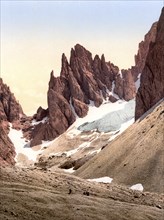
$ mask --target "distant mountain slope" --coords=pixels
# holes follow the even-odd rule
[[[162,100],[153,108],[139,120],[128,128],[125,132],[115,139],[104,149],[97,155],[78,170],[74,174],[84,178],[95,178],[104,176],[108,176],[114,179],[114,182],[125,184],[130,186],[135,184],[140,183],[144,186],[144,189],[150,191],[163,192],[164,168],[163,164],[164,158],[164,147],[163,149],[164,137],[163,138],[164,131],[163,127],[164,119],[164,100]]]

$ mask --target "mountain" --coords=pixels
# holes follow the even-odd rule
[[[164,88],[164,61],[164,49],[163,51],[164,43],[164,10],[163,8],[157,27],[157,34],[155,42],[150,44],[150,46],[141,78],[141,82],[136,99],[136,118],[141,117],[122,134],[110,143],[97,155],[74,173],[77,175],[84,178],[93,178],[105,176],[110,176],[115,182],[128,185],[131,185],[139,183],[143,184],[144,189],[148,191],[153,191],[163,193],[164,166],[163,165],[163,133],[164,111],[164,96],[163,92]]]
[[[32,117],[27,117],[8,87],[0,79],[0,219],[57,219],[61,220],[84,219],[89,220],[93,219],[102,220],[112,219],[117,220],[151,220],[163,220],[164,201],[163,190],[164,182],[163,145],[164,99],[162,95],[163,87],[163,35],[164,25],[163,18],[164,8],[159,22],[154,24],[142,43],[140,43],[135,66],[130,69],[121,71],[113,64],[105,61],[104,54],[100,59],[97,54],[93,60],[91,53],[78,44],[71,51],[70,63],[63,53],[62,60],[62,68],[60,77],[56,77],[51,73],[48,92],[48,109],[38,108],[37,113]],[[136,112],[136,121],[134,124],[135,96],[138,86]],[[74,172],[73,176],[62,171]],[[142,71],[141,82],[139,75]],[[8,167],[5,165],[13,165]]]
[[[20,105],[16,100],[9,87],[3,83],[2,79],[0,79],[0,111],[1,127],[4,131],[1,134],[5,140],[8,140],[7,134],[18,147],[21,143],[26,146],[31,139],[31,146],[41,144],[43,140],[47,141],[52,140],[62,134],[76,121],[78,117],[86,117],[89,112],[89,106],[92,105],[98,107],[103,104],[109,102],[113,103],[119,100],[124,100],[128,101],[134,98],[136,94],[135,84],[144,62],[148,49],[150,43],[153,42],[156,35],[156,28],[157,24],[155,23],[145,37],[144,41],[139,44],[139,49],[135,61],[135,66],[127,70],[119,70],[119,68],[110,62],[106,62],[103,54],[100,58],[97,54],[93,59],[91,53],[82,46],[78,44],[71,51],[70,62],[68,62],[66,56],[62,54],[62,65],[60,77],[55,77],[52,71],[49,83],[48,96],[48,109],[44,109],[40,106],[33,117],[28,117],[24,114]],[[20,141],[13,138],[13,136],[19,137]],[[10,145],[9,149],[14,149]],[[3,149],[7,149],[6,147],[2,147]],[[12,129],[18,130],[18,132]]]
[[[144,68],[142,72],[141,79],[141,85],[138,91],[136,98],[136,105],[135,118],[136,120],[150,108],[162,98],[164,97],[164,9],[163,7],[162,11],[157,27],[157,33],[155,42],[151,43],[149,49]]]
[[[121,75],[119,72],[119,68],[111,63],[105,61],[104,55],[102,55],[101,60],[97,54],[93,60],[92,58],[92,54],[88,51],[81,45],[77,44],[71,51],[70,63],[69,64],[66,57],[63,53],[62,58],[62,66],[61,73],[60,77],[55,77],[52,71],[49,84],[48,97],[48,107],[47,122],[43,124],[39,124],[34,130],[32,136],[31,146],[36,145],[41,143],[41,140],[51,140],[55,138],[61,134],[69,128],[73,123],[76,119],[76,115],[79,117],[83,117],[87,115],[88,111],[88,105],[90,104],[91,100],[97,108],[103,103],[103,99],[109,100],[113,102],[117,101],[119,98],[127,100],[127,101],[135,97],[135,87],[133,79],[130,71],[123,70]]]
[[[135,83],[137,80],[139,75],[142,71],[148,51],[150,43],[155,41],[157,27],[157,23],[154,23],[149,31],[145,36],[144,40],[139,45],[138,53],[135,57],[135,66],[134,66],[127,70],[121,70],[111,62],[106,62],[104,54],[100,58],[97,54],[93,59],[91,53],[82,46],[78,44],[73,48],[71,50],[70,61],[69,63],[64,53],[62,56],[62,65],[60,77],[55,77],[53,71],[51,73],[47,98],[48,100],[48,109],[45,110],[40,107],[37,112],[34,118],[38,121],[40,121],[47,116],[47,120],[37,125],[32,132],[31,139],[31,147],[42,143],[42,140],[52,140],[67,130],[75,121],[77,116],[80,117],[85,117],[89,111],[88,105],[92,102],[98,108],[103,102],[103,100],[115,102],[119,99],[123,99],[128,101],[134,98],[136,94],[136,88]]]

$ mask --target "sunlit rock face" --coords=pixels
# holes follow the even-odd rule
[[[150,44],[149,51],[146,60],[145,64],[141,77],[141,82],[136,98],[136,103],[135,118],[136,120],[141,116],[155,104],[161,99],[164,97],[164,8],[163,8],[157,27],[157,33],[155,42]]]

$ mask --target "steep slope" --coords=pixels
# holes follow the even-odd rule
[[[163,130],[164,116],[164,102],[162,99],[158,105],[151,109],[151,111],[144,115],[142,119],[139,120],[128,128],[125,132],[115,139],[96,156],[78,170],[77,170],[75,174],[81,177],[86,178],[92,178],[105,176],[109,176],[115,180],[113,181],[121,184],[132,185],[139,183],[141,183],[146,191],[150,191],[163,192],[164,176],[163,155],[163,146],[164,140],[163,136],[164,128]]]
[[[150,44],[150,46],[148,54],[146,60],[145,66],[142,73],[141,78],[141,85],[138,91],[136,98],[136,107],[135,118],[136,120],[145,112],[150,108],[162,98],[164,97],[164,9],[163,7],[162,11],[157,27],[157,34],[155,42]]]

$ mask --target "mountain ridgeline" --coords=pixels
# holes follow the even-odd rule
[[[8,144],[6,146],[4,141],[1,143],[0,148],[3,152],[2,155],[2,161],[12,161],[12,165],[15,153],[11,143],[8,137],[9,127],[9,122],[13,128],[22,130],[25,138],[31,141],[31,146],[37,145],[42,143],[42,140],[51,140],[57,137],[68,129],[71,124],[76,120],[76,116],[85,117],[88,111],[91,100],[97,108],[103,103],[103,100],[107,100],[113,102],[117,101],[119,99],[123,99],[127,101],[133,99],[136,95],[135,81],[144,68],[147,55],[149,51],[149,44],[151,49],[154,41],[155,42],[157,30],[157,22],[152,25],[152,26],[149,32],[145,36],[144,40],[140,42],[137,55],[135,55],[135,65],[127,70],[121,70],[111,62],[107,62],[103,54],[100,58],[97,54],[93,59],[91,53],[82,46],[78,44],[71,51],[70,59],[69,63],[64,53],[62,56],[62,63],[61,72],[59,77],[55,77],[53,71],[51,73],[47,98],[48,102],[48,107],[46,110],[41,107],[39,107],[36,114],[32,117],[27,117],[23,112],[22,108],[16,99],[8,86],[3,83],[2,79],[0,79],[0,129],[2,129],[1,136],[1,140],[5,140]],[[31,123],[33,118],[40,123],[36,125]],[[11,149],[10,153],[8,153],[8,149]],[[159,35],[157,39],[161,39]],[[42,121],[43,118],[47,120]],[[161,21],[159,25],[161,27]],[[160,36],[162,31],[160,31]]]
[[[64,53],[62,56],[62,63],[61,72],[59,77],[55,77],[53,71],[51,73],[48,92],[48,109],[46,110],[39,108],[35,117],[37,121],[41,120],[47,115],[47,121],[36,126],[32,132],[31,140],[31,146],[41,144],[41,140],[52,140],[67,130],[70,125],[76,120],[76,115],[80,117],[86,116],[89,108],[88,107],[91,100],[97,108],[102,104],[104,99],[115,103],[119,98],[128,101],[132,99],[136,96],[136,91],[135,82],[138,76],[142,71],[149,48],[149,44],[155,41],[157,26],[157,22],[152,25],[152,26],[149,32],[145,36],[144,40],[139,45],[138,53],[135,57],[135,66],[134,66],[127,70],[121,70],[111,62],[106,62],[104,54],[100,58],[97,54],[93,59],[91,53],[82,46],[78,44],[71,50],[70,61],[69,63]]]

